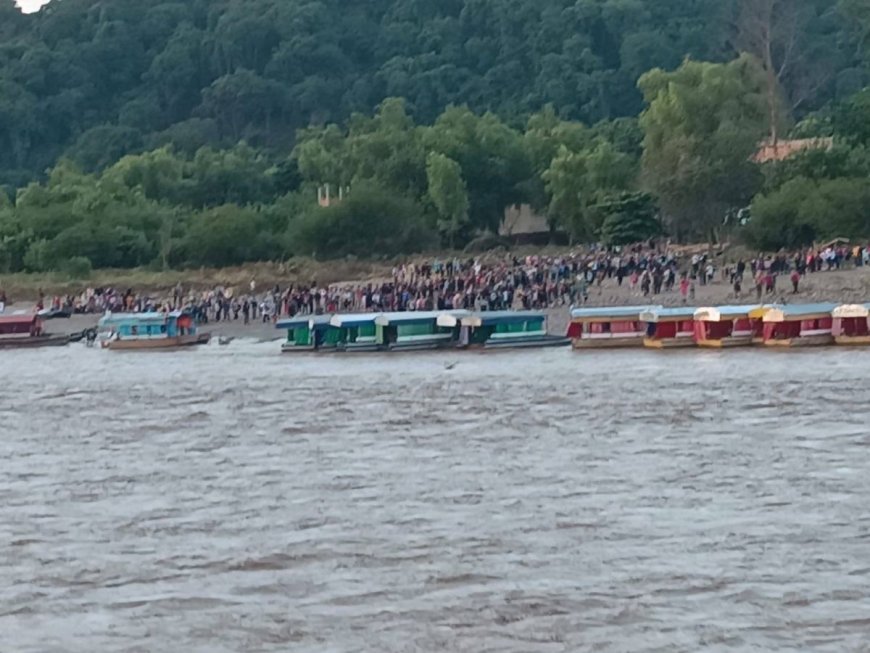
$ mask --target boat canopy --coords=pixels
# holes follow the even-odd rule
[[[660,309],[661,307],[647,305],[647,306],[604,307],[594,308],[580,308],[571,310],[571,318],[575,321],[601,321],[625,319],[639,319],[640,314],[647,311]]]
[[[383,326],[410,325],[417,324],[438,323],[439,318],[443,315],[450,315],[458,319],[471,314],[467,311],[463,310],[457,310],[455,311],[424,311],[392,312],[379,314],[375,320],[376,324]]]
[[[374,325],[379,313],[358,313],[356,314],[337,314],[332,316],[330,320],[331,325],[338,328],[347,327],[357,327],[365,325]]]
[[[331,315],[298,315],[291,318],[280,320],[275,325],[277,329],[283,330],[312,329],[319,326],[326,326],[330,325]]]
[[[21,313],[17,314],[0,316],[0,335],[14,335],[30,333],[34,326],[41,323],[41,319],[37,314],[29,313]]]
[[[749,318],[753,311],[763,307],[759,305],[735,305],[731,306],[709,307],[698,308],[693,315],[696,320],[711,322],[717,322],[742,318]]]
[[[696,308],[690,307],[666,308],[660,307],[647,310],[640,314],[640,320],[648,323],[671,322],[675,322],[689,320],[693,320]]]
[[[780,308],[781,306],[777,304],[769,304],[760,306],[753,309],[749,312],[749,318],[754,320],[761,319],[767,314],[770,310]]]
[[[0,325],[28,325],[32,324],[40,318],[36,313],[17,313],[19,314],[7,315],[0,315]]]
[[[103,327],[126,325],[136,326],[150,324],[162,324],[166,322],[167,315],[160,312],[151,312],[147,313],[108,313],[99,320],[98,326]]]
[[[544,321],[546,317],[545,313],[530,311],[495,311],[491,312],[472,313],[461,318],[461,325],[476,328],[486,326],[494,326],[516,324],[538,321]]]
[[[833,317],[838,319],[849,318],[866,318],[870,317],[870,304],[856,305],[843,305],[836,307],[832,313]]]
[[[775,323],[799,320],[804,320],[826,318],[830,318],[837,305],[833,304],[806,304],[802,305],[792,305],[772,307],[764,314],[763,321]]]

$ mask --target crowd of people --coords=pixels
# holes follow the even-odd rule
[[[645,299],[665,293],[678,293],[683,303],[691,303],[697,287],[715,283],[730,283],[735,300],[753,292],[759,297],[777,292],[777,279],[786,276],[796,294],[805,275],[850,265],[861,266],[870,264],[870,247],[829,246],[823,249],[756,257],[720,267],[708,253],[691,253],[650,243],[617,250],[601,249],[555,256],[498,256],[440,259],[394,266],[389,278],[378,281],[327,285],[308,283],[258,289],[255,278],[241,290],[219,286],[206,291],[185,290],[180,284],[162,297],[111,288],[89,288],[79,295],[47,299],[40,293],[39,308],[75,313],[136,312],[183,310],[192,313],[200,323],[231,321],[272,321],[284,316],[345,312],[447,310],[460,308],[472,310],[543,309],[588,303],[592,288],[627,287],[630,294]]]

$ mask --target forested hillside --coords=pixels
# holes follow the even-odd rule
[[[547,215],[553,226],[579,240],[622,239],[662,227],[678,238],[705,235],[729,213],[756,200],[761,216],[782,202],[793,176],[864,184],[868,69],[865,54],[870,15],[864,0],[401,0],[54,0],[35,15],[22,15],[11,0],[0,0],[0,186],[7,190],[0,207],[0,269],[49,269],[66,266],[224,264],[305,253],[321,256],[404,252],[430,246],[460,246],[487,230],[495,230],[506,205],[526,201]],[[773,173],[748,161],[763,137],[835,136],[836,147],[815,157],[847,162]],[[351,187],[350,199],[337,209],[316,209],[316,187]],[[754,238],[770,247],[772,232],[757,227]],[[824,231],[815,222],[790,240]],[[866,232],[864,223],[851,225],[856,236]]]

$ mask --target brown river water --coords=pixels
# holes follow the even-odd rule
[[[574,353],[569,350],[484,354],[290,357],[277,354],[277,343],[239,342],[170,354],[103,352],[76,345],[62,350],[2,353],[7,379],[0,388],[0,650],[12,652],[414,652],[865,651],[870,639],[870,440],[866,352],[836,349],[802,352],[730,351]]]

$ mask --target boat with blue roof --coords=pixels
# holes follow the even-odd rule
[[[457,326],[450,327],[439,324],[439,317],[448,316],[459,320],[471,314],[465,310],[454,311],[431,311],[382,313],[375,318],[377,343],[383,348],[392,351],[414,351],[440,349],[454,345],[459,340],[459,332]]]
[[[342,351],[353,352],[373,352],[381,350],[381,344],[378,339],[378,333],[376,321],[377,313],[359,313],[355,314],[340,314],[332,315],[330,319],[330,325],[337,330],[336,336]]]
[[[705,307],[696,309],[694,313],[695,341],[699,347],[710,348],[727,348],[751,346],[756,335],[756,326],[754,322],[761,326],[761,320],[753,320],[752,316],[754,311],[762,307],[758,305],[735,305],[733,306]]]
[[[443,312],[438,318],[438,325],[450,329],[458,329],[458,348],[504,349],[554,347],[570,345],[570,338],[548,334],[547,329],[547,317],[545,313],[532,311],[495,311],[489,312],[471,313],[464,316],[458,316]]]
[[[642,347],[646,331],[645,324],[640,318],[641,314],[656,307],[648,306],[627,306],[623,307],[583,308],[573,309],[567,335],[575,349],[623,348],[630,347]]]
[[[210,333],[199,333],[193,315],[182,310],[166,313],[161,312],[139,313],[110,313],[101,318],[98,324],[100,344],[103,348],[113,350],[155,350],[180,348],[207,344],[210,340]]]
[[[300,353],[318,351],[338,351],[342,349],[342,344],[340,340],[341,330],[331,325],[331,316],[321,315],[317,316],[305,315],[279,320],[276,324],[276,328],[287,332],[286,339],[282,346],[282,353]]]
[[[835,343],[833,332],[833,312],[837,308],[837,304],[818,303],[820,304],[789,305],[773,307],[766,311],[763,317],[763,342],[764,346],[787,347],[823,346]]]
[[[695,347],[695,308],[691,307],[667,308],[658,307],[643,312],[640,316],[641,321],[646,324],[646,335],[644,339],[644,346],[649,348],[664,349]]]

